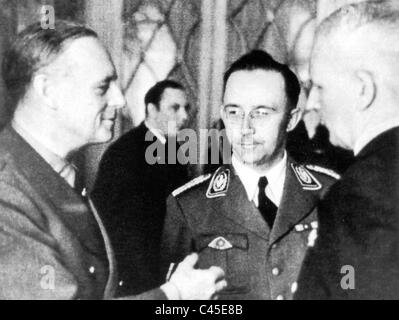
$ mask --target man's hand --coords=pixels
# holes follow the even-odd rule
[[[221,268],[213,266],[205,270],[193,269],[198,260],[198,255],[194,253],[186,257],[178,266],[170,281],[161,287],[165,292],[169,299],[194,300],[204,300],[217,298],[217,294],[227,286],[227,282],[224,278],[224,272]]]

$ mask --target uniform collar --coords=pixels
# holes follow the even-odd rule
[[[399,127],[399,117],[396,117],[384,122],[373,128],[364,131],[364,133],[357,140],[354,147],[354,153],[356,157],[362,150],[362,149],[378,136],[383,133],[393,128],[398,127]]]
[[[166,144],[166,139],[165,137],[159,129],[152,127],[145,119],[144,123],[145,125],[153,134],[162,144]]]
[[[52,169],[63,177],[72,188],[75,185],[76,167],[71,163],[54,152],[48,147],[40,141],[40,137],[33,132],[26,130],[23,123],[18,122],[14,119],[11,123],[12,128],[43,158],[52,168]]]
[[[255,170],[245,165],[241,162],[233,155],[232,160],[232,164],[235,171],[239,177],[246,191],[249,201],[253,201],[257,206],[258,196],[258,182],[260,177],[265,176],[269,182],[266,188],[266,194],[273,203],[278,207],[280,204],[283,193],[285,179],[286,175],[287,161],[287,154],[284,150],[284,155],[282,159],[276,163],[273,167],[261,173],[256,172]]]

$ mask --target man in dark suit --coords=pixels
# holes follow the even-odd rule
[[[2,74],[7,88],[14,103],[12,121],[0,135],[0,299],[94,299],[113,298],[117,285],[117,278],[113,250],[103,224],[91,201],[75,189],[75,169],[69,160],[76,150],[88,144],[105,142],[112,138],[117,110],[126,103],[118,84],[116,72],[110,56],[97,37],[95,32],[83,26],[58,20],[54,29],[43,29],[39,23],[30,26],[19,34],[16,40],[6,53],[3,63]],[[207,270],[193,270],[197,257],[189,256],[178,268],[167,283],[159,288],[131,298],[138,299],[164,299],[209,298],[224,286],[223,271],[218,268]]]
[[[145,97],[146,113],[146,120],[136,128],[124,135],[111,145],[102,158],[92,195],[106,226],[115,250],[120,279],[123,284],[118,291],[118,295],[135,294],[159,285],[159,250],[160,240],[166,209],[166,198],[176,188],[187,182],[187,169],[169,154],[169,146],[172,139],[176,144],[176,134],[184,125],[188,117],[187,112],[189,107],[184,88],[177,82],[170,80],[166,80],[157,83],[148,91]],[[175,157],[177,150],[172,150]]]
[[[225,75],[225,92],[220,112],[226,128],[226,133],[233,150],[232,164],[220,167],[215,173],[199,177],[173,192],[169,199],[162,244],[163,268],[165,274],[168,264],[179,261],[187,254],[194,251],[200,254],[199,266],[205,268],[211,265],[218,265],[225,270],[229,286],[221,294],[221,299],[290,299],[296,288],[296,282],[307,248],[313,244],[318,224],[316,205],[328,188],[339,176],[324,168],[296,163],[285,151],[287,132],[293,130],[300,118],[300,110],[296,108],[300,86],[295,75],[284,65],[278,63],[264,51],[253,51],[234,62]]]
[[[320,25],[311,59],[311,74],[313,85],[308,102],[321,110],[322,118],[329,130],[331,141],[335,144],[354,151],[357,160],[346,172],[340,181],[333,186],[319,206],[319,235],[315,247],[310,250],[302,268],[296,299],[399,299],[399,293],[399,98],[399,64],[398,60],[399,40],[399,11],[386,2],[365,2],[345,7],[333,14]]]

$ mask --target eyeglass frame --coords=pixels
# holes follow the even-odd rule
[[[232,104],[228,104],[226,105],[222,104],[221,107],[225,115],[227,121],[232,124],[242,124],[243,120],[245,119],[246,113],[240,106]],[[251,123],[263,123],[266,119],[267,116],[280,114],[286,111],[285,110],[279,111],[278,111],[270,107],[263,106],[259,106],[254,109],[253,109],[248,113],[251,121],[253,122]],[[240,117],[237,119],[231,119],[226,111],[227,107],[231,107],[239,109],[241,113]],[[255,112],[260,110],[258,109],[265,109],[269,110],[266,116],[262,118],[257,118],[253,116],[254,111]]]

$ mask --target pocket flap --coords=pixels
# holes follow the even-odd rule
[[[248,250],[248,238],[246,234],[241,234],[233,233],[235,234],[229,233],[231,234],[218,234],[200,235],[198,239],[198,252],[208,247],[217,250],[228,250],[234,248],[238,248],[244,250]]]

